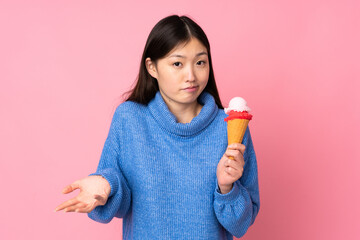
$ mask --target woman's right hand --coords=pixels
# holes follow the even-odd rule
[[[55,211],[59,211],[64,209],[65,212],[73,212],[88,213],[92,211],[96,207],[100,205],[105,205],[111,190],[110,185],[106,179],[99,175],[92,175],[76,181],[69,185],[64,188],[62,192],[65,194],[72,192],[76,189],[80,189],[80,193],[75,197],[63,203],[56,207]]]

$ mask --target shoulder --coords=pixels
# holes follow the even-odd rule
[[[131,101],[126,101],[117,106],[115,111],[114,116],[115,117],[120,120],[130,120],[135,118],[136,119],[145,111],[146,111],[147,106],[142,104]]]

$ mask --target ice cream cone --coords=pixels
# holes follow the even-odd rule
[[[252,115],[247,112],[251,110],[250,109],[246,104],[245,100],[239,97],[236,97],[231,100],[229,104],[229,108],[225,108],[225,113],[229,115],[228,117],[224,119],[227,123],[228,145],[235,143],[242,143],[243,138],[247,128],[249,122],[252,118]],[[231,156],[230,159],[234,159]]]
[[[229,145],[233,143],[241,143],[243,139],[244,135],[248,125],[249,121],[248,119],[232,119],[227,122],[228,143],[228,145]]]

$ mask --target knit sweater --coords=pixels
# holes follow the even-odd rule
[[[260,204],[259,197],[257,166],[256,158],[249,129],[247,129],[242,143],[246,146],[244,157],[245,164],[242,177],[234,183],[231,191],[225,194],[220,193],[216,175],[217,166],[227,147],[227,128],[224,119],[227,115],[217,105],[212,95],[204,90],[198,98],[198,102],[203,106],[199,114],[189,123],[178,123],[175,116],[171,114],[159,91],[148,104],[144,105],[130,101],[123,102],[117,107],[113,117],[96,172],[89,175],[101,175],[109,182],[111,189],[109,197],[105,205],[97,207],[87,215],[93,220],[103,223],[109,223],[114,217],[123,218],[123,239],[197,239],[212,240],[219,239],[228,240],[233,239],[232,235],[239,237],[243,236],[258,214]]]

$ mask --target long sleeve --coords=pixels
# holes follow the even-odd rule
[[[249,128],[247,128],[242,144],[246,145],[246,149],[244,155],[244,162],[245,160],[244,171],[242,177],[234,183],[231,191],[225,194],[221,194],[217,183],[214,195],[214,207],[215,213],[221,225],[235,237],[240,237],[244,235],[248,229],[254,222],[259,210],[260,205],[257,166],[256,157],[251,137]]]
[[[109,197],[105,205],[96,207],[92,212],[88,213],[89,217],[97,222],[106,223],[110,222],[115,217],[121,218],[125,216],[130,207],[131,199],[131,191],[125,178],[121,170],[119,158],[121,157],[121,139],[122,129],[120,107],[118,107],[114,113],[109,132],[103,148],[100,160],[96,172],[89,175],[101,175],[109,182],[111,189]]]

